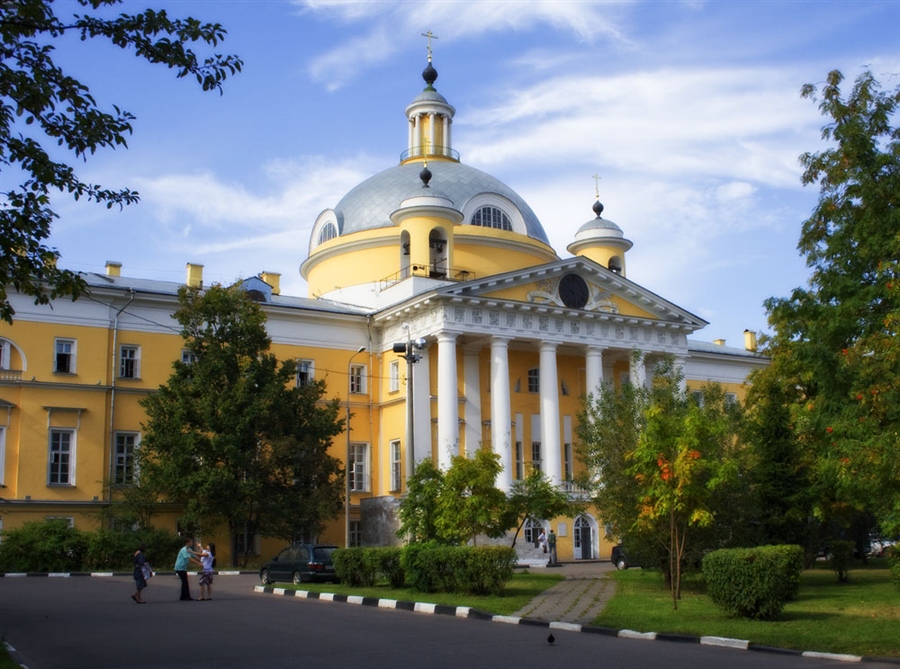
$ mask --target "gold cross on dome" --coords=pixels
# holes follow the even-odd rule
[[[599,182],[601,178],[598,174],[593,174],[595,175],[592,175],[595,181],[595,194],[597,199],[599,199]]]
[[[427,42],[428,60],[431,61],[432,59],[432,49],[431,40],[439,38],[433,34],[429,29],[426,33],[422,33],[421,36],[427,37]]]

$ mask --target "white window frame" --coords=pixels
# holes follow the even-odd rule
[[[315,362],[311,359],[296,359],[296,387],[300,388],[311,383],[315,380]]]
[[[0,486],[5,486],[5,472],[6,450],[6,425],[0,425]]]
[[[348,489],[353,492],[369,492],[369,444],[362,442],[354,442],[349,445],[349,459],[347,465]]]
[[[399,392],[400,386],[400,370],[399,360],[391,360],[389,367],[389,392],[394,393]]]
[[[53,372],[59,374],[70,374],[74,375],[76,372],[77,350],[77,340],[69,338],[56,338],[54,342]],[[67,356],[67,369],[63,370],[60,369],[60,358],[61,354]],[[60,348],[65,346],[69,347],[67,351],[61,351]]]
[[[119,348],[119,364],[118,375],[120,379],[127,379],[136,380],[140,379],[141,347],[137,345],[123,344]]]
[[[349,543],[349,547],[358,547],[362,545],[362,538],[361,521],[357,519],[355,520],[350,520],[348,524]]]
[[[135,455],[140,443],[140,433],[136,432],[123,432],[115,432],[112,480],[114,485],[134,485],[138,480],[138,470],[135,464]],[[130,445],[126,443],[125,445],[130,447],[128,452],[124,453],[124,459],[120,461],[123,456],[120,452],[120,439],[124,440],[131,439]],[[131,473],[130,477],[123,476],[121,481],[118,474],[121,470],[126,476],[129,470]]]
[[[529,369],[527,373],[528,387],[528,393],[540,393],[540,367]]]
[[[76,486],[75,470],[77,447],[77,439],[76,430],[67,428],[50,428],[48,436],[48,456],[47,485],[54,487],[72,487]],[[54,463],[55,444],[54,446],[54,435],[68,436],[65,452],[61,450],[63,444],[57,444],[60,458]],[[65,467],[65,481],[63,481],[63,467]],[[62,455],[66,455],[64,466],[62,460]],[[52,481],[55,474],[60,480]]]
[[[349,389],[349,394],[366,394],[367,367],[365,364],[350,364]]]
[[[542,465],[543,461],[542,454],[542,445],[540,441],[536,441],[532,440],[532,457],[531,462],[533,471],[542,471]]]
[[[4,339],[0,339],[0,370],[9,370],[11,362],[11,343]]]
[[[515,479],[520,480],[524,479],[524,454],[523,443],[520,439],[515,442]]]
[[[401,452],[401,442],[399,439],[390,441],[390,454],[391,492],[397,492],[401,490],[402,483]]]
[[[197,355],[188,349],[182,349],[181,354],[181,362],[187,365],[194,364],[197,360]]]
[[[236,534],[236,556],[243,556],[248,542],[251,543],[249,555],[256,556],[260,555],[260,538],[258,534],[250,536],[246,529],[242,532]]]

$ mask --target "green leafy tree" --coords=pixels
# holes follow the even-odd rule
[[[99,106],[86,85],[71,76],[54,61],[55,43],[71,35],[82,40],[102,39],[149,62],[174,69],[178,78],[194,77],[204,91],[220,90],[227,76],[241,71],[242,62],[238,57],[214,54],[202,60],[189,47],[197,43],[217,47],[227,32],[217,23],[204,24],[193,18],[171,19],[165,11],[146,10],[137,14],[103,18],[106,8],[120,4],[122,0],[76,0],[86,12],[65,18],[55,15],[53,0],[20,0],[0,2],[0,161],[5,177],[0,206],[0,318],[12,323],[14,311],[8,299],[8,286],[42,304],[61,296],[78,297],[87,287],[78,274],[57,268],[58,251],[45,245],[57,214],[50,207],[53,191],[119,208],[139,201],[138,193],[126,188],[115,190],[80,180],[73,167],[59,158],[60,147],[82,161],[99,149],[125,147],[135,116],[116,106],[106,112]],[[22,181],[16,186],[7,185],[17,170]]]
[[[592,484],[595,501],[607,517],[607,509],[600,505],[609,501],[613,527],[642,547],[657,540],[667,558],[667,579],[671,585],[673,605],[677,608],[685,559],[692,545],[692,529],[711,526],[717,514],[726,510],[722,494],[741,469],[737,438],[738,415],[718,385],[710,384],[702,388],[703,401],[698,403],[685,391],[682,371],[668,357],[657,363],[650,388],[624,387],[620,392],[608,387],[602,389],[600,399],[586,401],[584,417],[598,422],[581,428],[582,445],[579,451],[588,468],[585,481]]]
[[[501,538],[510,527],[506,494],[495,486],[496,478],[502,470],[499,455],[480,448],[473,458],[453,456],[451,466],[445,474],[441,494],[438,501],[436,526],[439,534],[444,541],[450,543],[459,543],[471,540],[475,543],[478,535],[485,535],[491,538]]]
[[[173,315],[181,325],[186,348],[194,355],[193,363],[175,362],[171,379],[142,403],[149,416],[139,454],[141,485],[159,492],[166,500],[184,504],[187,525],[226,522],[233,538],[246,532],[290,540],[316,537],[325,520],[336,517],[342,511],[344,474],[339,461],[327,453],[332,439],[344,428],[337,401],[323,402],[324,381],[295,387],[295,367],[292,361],[279,362],[269,351],[270,341],[265,329],[265,314],[240,286],[226,287],[214,285],[205,290],[183,287],[179,293],[180,309]]]
[[[429,459],[419,462],[407,483],[407,493],[401,500],[398,514],[400,521],[400,528],[397,533],[397,537],[406,538],[412,543],[439,541],[439,535],[437,527],[438,507],[438,500],[443,489],[444,475]]]
[[[511,546],[515,547],[517,539],[527,519],[550,519],[562,516],[574,517],[580,514],[584,505],[570,499],[566,492],[553,484],[540,470],[534,470],[527,477],[513,482],[507,502],[508,519],[505,524],[516,529]]]
[[[764,350],[773,363],[754,378],[770,377],[783,388],[791,411],[791,424],[804,457],[812,464],[818,517],[847,524],[860,512],[872,512],[887,535],[900,532],[900,373],[900,131],[895,125],[900,86],[885,92],[869,71],[863,72],[846,95],[842,90],[843,74],[833,70],[820,91],[814,85],[803,86],[802,95],[816,102],[828,121],[821,134],[830,146],[822,151],[802,155],[804,185],[819,184],[819,202],[802,226],[798,247],[812,271],[807,288],[795,288],[788,298],[771,298],[765,302],[773,335],[763,339]]]

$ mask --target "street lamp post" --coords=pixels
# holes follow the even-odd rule
[[[414,406],[413,365],[421,359],[419,352],[426,347],[427,343],[425,339],[421,338],[414,340],[410,338],[406,341],[393,344],[392,351],[407,361],[406,432],[407,455],[405,468],[407,483],[414,473],[414,461],[415,457],[414,444],[415,439],[414,432]]]
[[[350,398],[352,387],[352,361],[357,355],[366,351],[366,347],[362,346],[352,355],[348,361],[348,371],[346,413],[346,431],[347,437],[346,448],[345,471],[345,547],[350,548],[350,496],[351,494],[349,470],[350,466],[351,442],[351,429],[350,425],[351,417],[351,403]]]

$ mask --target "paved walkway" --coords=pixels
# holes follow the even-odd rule
[[[565,579],[532,600],[513,616],[553,622],[567,622],[585,625],[591,624],[615,592],[615,581],[605,576],[615,568],[609,561],[567,563],[557,568],[547,568],[551,571],[564,575]]]

